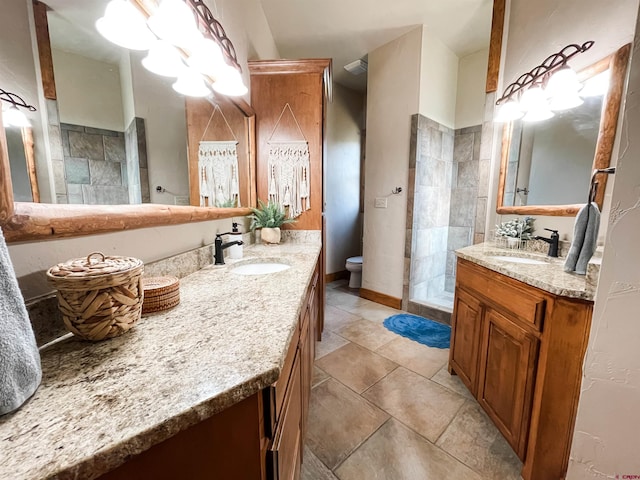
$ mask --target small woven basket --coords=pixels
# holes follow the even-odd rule
[[[73,259],[50,268],[47,272],[47,277],[57,290],[58,305],[67,329],[75,335],[88,340],[98,341],[121,335],[130,329],[140,317],[143,301],[143,290],[141,278],[144,267],[142,261],[133,257],[106,256],[99,252],[93,252],[85,258]]]
[[[179,278],[171,276],[163,276],[161,277],[143,277],[142,281],[144,292],[144,298],[142,310],[142,314],[157,312],[167,310],[176,306],[180,303]]]

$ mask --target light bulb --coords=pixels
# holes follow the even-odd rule
[[[158,9],[148,20],[149,28],[160,38],[167,41],[176,46],[190,50],[202,39],[202,35],[198,30],[193,10],[185,3],[181,0],[162,0]]]
[[[208,75],[215,78],[220,74],[221,70],[225,68],[226,64],[224,61],[222,51],[219,45],[214,40],[207,38],[208,39],[203,39],[197,43],[187,61],[188,65],[204,75]]]
[[[142,65],[148,70],[159,75],[169,77],[178,77],[186,67],[182,61],[180,54],[171,44],[163,40],[157,40],[150,49],[147,56],[142,59]]]
[[[569,92],[562,94],[558,94],[551,98],[549,105],[550,109],[554,111],[558,111],[567,110],[581,105],[585,102],[576,92],[570,93]]]
[[[244,84],[240,71],[229,65],[225,65],[220,74],[216,79],[212,86],[215,91],[226,96],[241,96],[247,93],[248,89]]]
[[[546,89],[547,94],[551,97],[558,95],[574,94],[582,88],[582,84],[578,80],[576,72],[566,65],[556,71],[549,79]]]
[[[534,85],[524,91],[520,99],[520,105],[522,110],[526,112],[532,109],[536,109],[540,105],[544,103],[546,104],[546,95],[542,88],[538,85]]]
[[[107,5],[104,16],[97,20],[95,26],[99,33],[108,40],[117,45],[126,48],[134,50],[145,50],[149,49],[155,38],[146,25],[146,21],[142,13],[126,0],[111,0],[111,2]]]
[[[3,112],[3,119],[6,126],[11,127],[27,127],[31,126],[31,125],[25,114],[21,111],[14,105],[13,105]]]
[[[520,118],[524,115],[522,111],[518,102],[514,100],[509,100],[506,102],[501,104],[498,108],[498,112],[493,122],[508,122],[516,120]]]
[[[194,70],[186,67],[184,70],[172,86],[175,91],[184,95],[194,97],[207,97],[211,92],[207,87],[201,74]]]
[[[528,110],[528,111],[522,119],[523,122],[535,122],[545,120],[553,117],[554,113],[549,109],[545,101],[537,106]]]

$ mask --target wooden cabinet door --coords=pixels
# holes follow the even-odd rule
[[[308,417],[313,369],[313,352],[312,343],[315,339],[311,328],[310,309],[307,308],[302,320],[303,329],[300,335],[300,350],[301,384],[301,429],[303,443],[306,434],[307,418]]]
[[[300,477],[301,458],[300,454],[302,441],[301,434],[301,410],[302,404],[301,393],[300,356],[296,355],[294,364],[287,391],[283,408],[273,441],[271,449],[271,464],[274,480],[296,480]]]
[[[486,308],[481,346],[477,399],[521,459],[525,457],[535,373],[538,352],[539,340],[509,319],[491,308]]]
[[[450,365],[474,396],[477,390],[478,353],[480,338],[483,308],[478,300],[466,292],[457,288],[452,319],[452,332],[450,352]]]

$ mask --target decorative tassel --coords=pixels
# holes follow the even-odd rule
[[[237,142],[233,141],[201,141],[199,149],[200,199],[201,206],[229,205],[240,207],[238,171]]]

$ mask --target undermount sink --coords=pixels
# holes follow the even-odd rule
[[[231,269],[231,272],[242,275],[260,275],[280,272],[289,269],[290,265],[277,262],[261,262],[242,264]]]
[[[543,265],[549,263],[544,261],[529,258],[510,256],[502,256],[496,255],[490,257],[494,259],[507,262],[524,264],[539,265]]]

